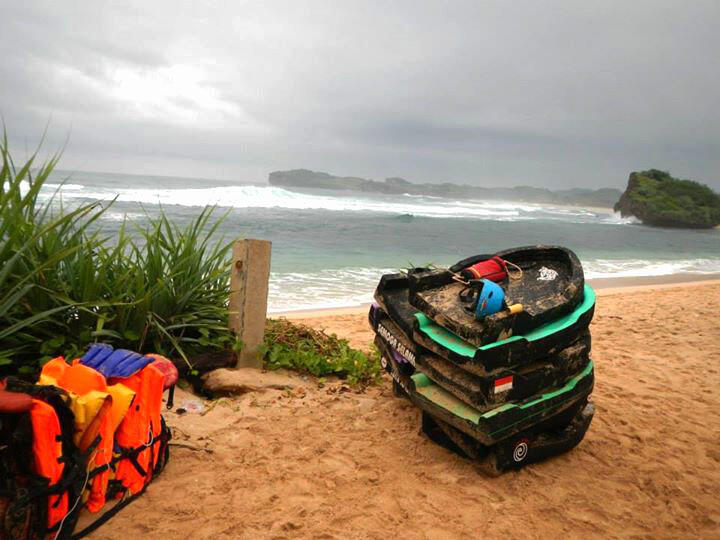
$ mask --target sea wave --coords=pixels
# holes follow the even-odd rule
[[[61,187],[61,191],[75,191],[85,189],[85,186],[80,184],[73,184],[65,183],[61,184],[55,183],[45,183],[44,187],[56,190]]]
[[[270,276],[268,312],[273,313],[296,310],[319,309],[356,306],[371,302],[373,293],[382,274],[399,272],[401,269],[385,268],[362,268],[354,267],[303,273],[290,273],[272,272]]]
[[[395,273],[403,270],[390,268],[360,268],[356,267],[325,270],[319,272],[297,273],[272,272],[270,277],[269,312],[274,313],[291,311],[358,306],[372,302],[374,291],[382,274]],[[681,260],[641,260],[595,259],[583,261],[586,279],[629,277],[660,276],[680,273],[697,274],[707,274],[720,273],[720,259],[700,258]]]
[[[698,274],[707,274],[720,273],[720,259],[703,258],[675,260],[630,260],[608,259],[597,259],[583,262],[586,279],[603,278],[660,276],[683,273]]]
[[[296,192],[273,186],[230,186],[202,188],[170,189],[130,189],[120,188],[112,189],[100,188],[76,189],[63,186],[60,191],[64,198],[78,198],[98,200],[111,200],[116,198],[120,202],[127,202],[195,207],[210,205],[239,208],[279,208],[299,210],[355,211],[378,212],[433,217],[518,217],[523,206],[514,207],[508,204],[464,204],[454,201],[426,203],[407,201],[400,196],[395,199],[385,200],[357,197],[337,197]]]
[[[607,224],[623,225],[636,224],[642,223],[640,220],[634,216],[623,217],[618,213],[613,212],[606,216],[602,216],[602,221]]]
[[[469,218],[502,221],[517,221],[543,219],[570,221],[576,220],[615,223],[613,213],[600,214],[580,209],[511,202],[495,201],[441,199],[433,197],[418,198],[402,195],[381,198],[369,196],[336,196],[295,192],[276,186],[262,186],[252,185],[165,189],[143,189],[92,187],[76,184],[48,184],[43,196],[50,198],[58,188],[63,199],[113,200],[150,205],[161,204],[165,206],[202,207],[209,205],[238,208],[279,208],[295,210],[319,210],[343,212],[373,212],[434,218]]]
[[[137,221],[146,218],[146,215],[142,213],[130,212],[105,212],[100,218],[106,221],[120,222],[131,221]]]

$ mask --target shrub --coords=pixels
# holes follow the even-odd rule
[[[336,375],[346,378],[350,384],[369,384],[379,380],[381,372],[379,357],[376,351],[367,354],[350,347],[347,340],[338,338],[335,334],[330,335],[301,324],[295,324],[285,319],[267,319],[264,344],[261,352],[264,356],[267,369],[287,368],[321,377],[329,375]]]
[[[36,154],[17,169],[8,150],[7,136],[3,136],[0,146],[2,165],[0,176],[0,373],[35,374],[46,361],[60,354],[70,358],[80,355],[92,341],[103,341],[122,348],[183,358],[191,365],[192,355],[210,349],[237,350],[241,344],[228,328],[228,299],[230,292],[230,243],[217,238],[222,218],[213,221],[213,208],[206,208],[183,229],[171,222],[161,210],[159,217],[148,217],[145,225],[128,230],[125,223],[114,237],[104,236],[98,222],[107,208],[97,203],[81,204],[69,210],[56,195],[42,203],[39,194],[60,157],[56,155],[34,170]],[[351,384],[367,384],[380,378],[380,364],[377,354],[367,354],[349,347],[347,341],[285,320],[269,320],[263,352],[268,369],[289,368],[321,377],[332,374],[347,378]]]
[[[228,328],[229,262],[230,244],[217,239],[218,220],[211,222],[213,208],[206,208],[184,230],[170,222],[163,213],[129,235],[124,225],[116,238],[103,237],[98,221],[106,209],[97,203],[83,204],[68,210],[56,196],[43,203],[38,196],[60,156],[56,155],[34,170],[36,154],[20,167],[16,167],[9,153],[6,134],[0,142],[0,324],[0,371],[31,373],[55,355],[77,356],[91,341],[104,341],[127,349],[189,358],[194,352],[211,348],[232,348],[238,344]]]

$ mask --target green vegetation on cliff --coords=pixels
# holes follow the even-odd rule
[[[711,228],[720,224],[720,196],[707,186],[694,181],[674,178],[668,172],[653,169],[645,171],[630,173],[627,189],[615,206],[615,211],[619,211],[623,216],[634,215],[647,225],[674,227],[697,228]]]

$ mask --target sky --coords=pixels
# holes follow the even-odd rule
[[[150,2],[53,2],[0,0],[0,109],[16,161],[34,151],[45,131],[44,152],[64,148],[61,169],[265,182],[269,171],[302,168],[377,179],[399,176],[415,182],[455,182],[489,186],[624,187],[630,171],[655,167],[720,188],[720,1],[523,1],[323,1],[201,2],[154,0]]]

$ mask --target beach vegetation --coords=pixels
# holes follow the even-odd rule
[[[59,158],[59,153],[37,165],[37,152],[17,167],[9,152],[7,137],[3,136],[0,146],[2,165],[0,172],[0,371],[33,374],[50,358],[60,355],[72,358],[81,354],[91,342],[98,341],[141,352],[154,352],[189,361],[195,352],[238,347],[237,340],[228,328],[229,256],[231,244],[218,238],[217,229],[220,219],[214,219],[213,208],[205,208],[183,229],[173,223],[161,212],[159,217],[148,217],[144,225],[122,226],[118,235],[104,235],[99,222],[109,206],[96,203],[81,203],[71,207],[64,205],[57,191],[49,196],[47,181]]]
[[[82,355],[90,343],[101,342],[143,353],[151,352],[186,361],[193,376],[192,356],[211,351],[239,351],[243,344],[228,328],[230,280],[231,243],[219,237],[218,229],[224,216],[216,218],[212,207],[206,207],[183,228],[172,222],[163,211],[138,223],[124,223],[116,234],[104,234],[101,222],[111,204],[85,203],[64,205],[57,188],[53,194],[48,180],[60,157],[59,153],[38,164],[36,152],[18,167],[13,161],[5,134],[0,144],[0,374],[34,375],[49,359],[61,355],[71,359]],[[350,348],[346,340],[285,321],[268,320],[268,328],[262,353],[269,370],[283,367],[318,376],[338,375],[352,384],[366,384],[378,379],[380,371],[379,357]]]
[[[380,379],[381,367],[379,356],[376,350],[365,352],[350,347],[347,340],[339,338],[334,334],[329,334],[302,324],[297,324],[285,319],[268,319],[266,326],[265,339],[261,352],[265,359],[265,363],[268,369],[286,368],[320,377],[333,375],[346,378],[349,383],[364,385],[376,382]]]

